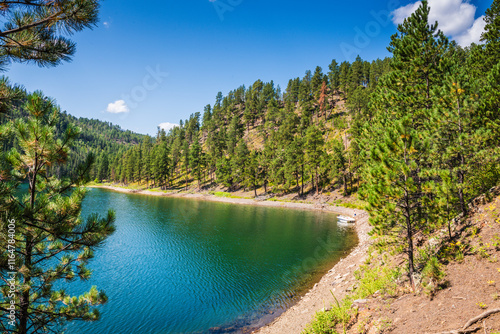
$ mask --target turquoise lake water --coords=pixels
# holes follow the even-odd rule
[[[103,214],[110,208],[116,211],[116,231],[96,253],[89,266],[94,272],[90,281],[69,283],[66,287],[70,292],[79,293],[95,285],[107,292],[109,302],[100,308],[101,320],[94,322],[75,322],[66,326],[66,334],[123,334],[210,333],[240,332],[265,324],[295,302],[300,294],[313,285],[336,261],[356,244],[357,238],[354,229],[337,226],[335,214],[291,209],[239,205],[206,201],[119,193],[102,189],[91,189],[84,202],[83,217],[94,211]]]

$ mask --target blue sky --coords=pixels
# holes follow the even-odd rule
[[[72,62],[53,68],[41,68],[25,64],[14,64],[4,73],[13,82],[24,85],[29,91],[41,90],[47,95],[55,98],[63,110],[78,117],[94,118],[109,121],[136,132],[154,134],[159,124],[175,124],[197,111],[202,112],[205,104],[212,104],[218,91],[227,92],[243,84],[248,86],[258,79],[265,81],[273,80],[284,89],[289,79],[300,76],[319,65],[326,72],[332,59],[352,61],[358,53],[363,59],[370,60],[389,56],[386,48],[399,22],[419,5],[414,1],[399,0],[379,1],[334,1],[194,0],[152,0],[139,2],[135,0],[104,0],[102,4],[98,27],[71,36],[77,43],[77,52]],[[491,4],[492,0],[430,0],[432,19],[438,20],[447,34],[455,38],[465,45],[477,39],[483,26],[481,16]]]

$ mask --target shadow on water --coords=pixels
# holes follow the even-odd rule
[[[339,262],[341,258],[347,256],[357,243],[357,235],[352,227],[341,226],[349,234],[353,234],[356,240],[349,248],[342,251],[336,251],[330,252],[332,261],[324,263],[322,267],[303,275],[296,281],[295,285],[275,298],[271,297],[269,302],[250,312],[240,316],[235,320],[223,325],[214,327],[205,332],[198,332],[201,334],[222,334],[226,333],[239,334],[245,334],[250,333],[271,323],[285,312],[289,308],[296,304],[333,266]],[[326,249],[329,244],[320,242],[319,248]],[[312,258],[303,260],[302,265],[307,264]]]

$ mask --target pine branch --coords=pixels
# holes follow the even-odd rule
[[[28,30],[35,27],[44,25],[49,22],[52,21],[57,18],[60,14],[64,13],[64,11],[59,11],[43,19],[20,27],[5,31],[0,31],[0,37],[4,37],[26,30]],[[62,19],[64,18],[60,18],[58,19]]]

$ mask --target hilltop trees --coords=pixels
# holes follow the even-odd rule
[[[195,113],[167,133],[160,129],[155,140],[151,140],[147,146],[142,143],[115,157],[108,149],[108,176],[98,174],[105,169],[96,168],[90,172],[93,179],[108,179],[115,182],[149,184],[165,188],[187,188],[191,181],[195,180],[199,189],[208,181],[211,186],[221,185],[232,189],[254,189],[256,194],[258,188],[263,187],[264,192],[286,192],[296,189],[298,197],[309,191],[319,194],[323,189],[333,185],[331,181],[344,178],[344,194],[348,195],[347,183],[354,179],[356,170],[341,163],[329,164],[337,153],[330,150],[336,133],[344,131],[350,115],[337,110],[337,104],[347,97],[347,107],[354,117],[359,117],[367,108],[369,95],[379,78],[387,72],[388,60],[367,62],[358,57],[355,65],[345,62],[340,65],[333,60],[326,75],[318,65],[314,72],[306,71],[304,77],[290,80],[284,92],[272,82],[255,81],[250,87],[241,86],[227,94],[217,93],[214,105],[205,105],[203,115]],[[106,163],[101,154],[98,159],[99,166]],[[348,148],[343,148],[342,154],[347,155]],[[346,136],[346,144],[351,141]]]

